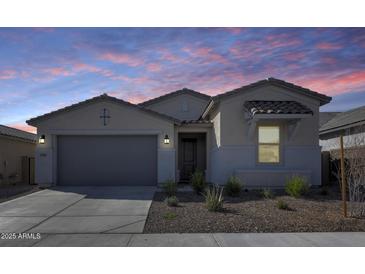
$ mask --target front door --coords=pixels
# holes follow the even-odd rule
[[[197,165],[197,140],[192,138],[183,138],[182,141],[182,155],[183,153],[182,162],[182,169],[180,177],[180,180],[185,181],[189,181],[192,174],[196,169]]]

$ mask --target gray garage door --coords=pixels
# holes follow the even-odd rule
[[[58,136],[58,147],[57,151],[58,159],[58,185],[77,186],[109,186],[132,185],[157,185],[157,136],[147,136],[139,135],[137,136]]]

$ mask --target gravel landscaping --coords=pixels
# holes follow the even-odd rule
[[[156,192],[149,213],[143,233],[206,233],[225,232],[229,233],[236,232],[323,232],[346,231],[365,231],[365,219],[345,218],[342,215],[342,203],[340,199],[340,193],[336,188],[332,188],[327,195],[321,195],[321,190],[317,189],[312,189],[309,194],[302,198],[293,198],[283,193],[276,193],[275,199],[264,199],[259,191],[252,190],[247,192],[243,192],[239,197],[224,197],[224,209],[220,212],[209,212],[206,207],[204,201],[204,197],[197,195],[192,192],[178,192],[176,196],[179,200],[179,207],[168,207],[165,201],[166,195],[161,192]],[[277,206],[278,200],[281,200],[288,204],[289,210],[279,209]]]

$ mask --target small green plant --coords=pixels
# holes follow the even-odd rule
[[[207,189],[205,196],[205,202],[207,207],[209,211],[218,211],[222,210],[223,206],[223,187],[221,187],[217,185],[216,185]]]
[[[287,194],[293,197],[297,198],[301,196],[306,194],[309,190],[309,186],[310,187],[305,177],[297,175],[293,175],[287,182],[285,186],[285,190]]]
[[[268,199],[274,199],[275,197],[275,196],[272,190],[267,188],[263,189],[261,192],[261,196],[262,194],[263,198]]]
[[[238,177],[234,176],[230,176],[225,186],[225,192],[226,192],[228,196],[239,196],[242,190],[243,186],[243,185],[239,179]]]
[[[176,218],[178,216],[173,212],[167,212],[163,217],[168,220],[172,220]]]
[[[277,204],[277,208],[283,210],[290,210],[289,206],[286,202],[282,200],[278,200]]]
[[[173,207],[174,207],[178,206],[178,202],[179,202],[177,197],[175,196],[169,196],[171,197],[167,197],[165,200],[165,202],[166,202],[168,206]]]
[[[162,185],[162,187],[164,191],[168,197],[177,195],[176,194],[177,190],[178,187],[176,182],[170,179],[168,180],[166,180]]]
[[[192,187],[197,194],[201,194],[205,189],[207,185],[205,181],[204,175],[205,174],[201,171],[198,170],[194,172],[191,177],[191,183]]]

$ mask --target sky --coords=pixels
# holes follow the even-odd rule
[[[35,129],[25,124],[25,120],[104,93],[134,103],[138,103],[185,87],[210,95],[215,95],[270,77],[278,78],[333,97],[332,102],[321,108],[321,111],[345,111],[365,104],[365,28],[0,28],[0,123],[35,133]]]

